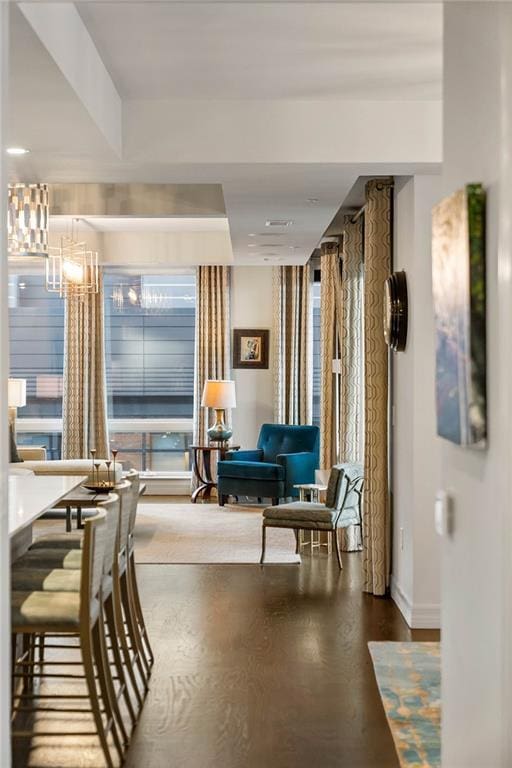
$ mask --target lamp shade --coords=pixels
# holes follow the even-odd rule
[[[26,405],[26,379],[10,379],[8,381],[8,407],[22,407]]]
[[[230,380],[207,380],[204,387],[201,406],[221,409],[228,408],[236,408],[235,382]]]

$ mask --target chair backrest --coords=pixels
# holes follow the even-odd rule
[[[309,425],[299,426],[295,425],[273,424],[263,424],[260,430],[257,447],[263,450],[263,460],[275,464],[277,455],[304,452],[316,453],[317,459],[319,454],[319,431],[318,427]]]
[[[127,474],[125,478],[131,482],[131,505],[128,534],[132,535],[135,525],[139,498],[140,484],[140,476],[138,470],[132,469]]]
[[[115,491],[120,497],[120,519],[118,543],[118,552],[120,553],[124,551],[127,545],[129,529],[132,501],[132,484],[128,478],[124,478],[122,482],[117,485]]]
[[[81,610],[84,621],[89,615],[89,608],[90,602],[98,597],[102,581],[106,543],[107,519],[105,511],[101,509],[95,517],[86,520],[84,526],[84,534],[82,554],[81,583]]]
[[[333,466],[330,472],[326,493],[325,506],[330,509],[338,509],[337,505],[339,502],[341,481],[343,473],[339,466]]]
[[[341,511],[345,511],[353,508],[360,519],[361,513],[361,497],[364,480],[364,469],[362,465],[358,463],[345,462],[337,465],[336,468],[340,470],[341,476],[337,492],[337,496],[335,508]]]
[[[103,575],[110,575],[112,571],[114,560],[117,554],[117,546],[120,521],[120,499],[117,493],[112,493],[107,500],[98,504],[98,508],[104,510],[106,517],[105,540],[103,563]]]

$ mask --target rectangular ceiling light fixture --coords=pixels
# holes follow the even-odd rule
[[[10,259],[33,257],[48,257],[48,224],[49,218],[48,185],[44,184],[32,184],[16,183],[8,186],[8,212],[7,216],[8,238],[8,251]]]
[[[267,220],[264,226],[271,227],[287,227],[291,225],[293,223],[292,220],[282,220],[275,219],[271,220]]]

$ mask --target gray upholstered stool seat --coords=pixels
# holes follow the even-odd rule
[[[25,626],[29,627],[44,622],[45,627],[51,628],[57,631],[71,630],[79,627],[80,611],[80,594],[72,592],[14,591],[11,595],[11,619],[13,626],[19,628]],[[92,599],[90,605],[90,617],[95,622],[99,614],[99,603],[97,599]]]
[[[80,589],[81,577],[81,570],[61,569],[13,569],[11,577],[11,586],[14,591],[27,591],[78,592]]]
[[[56,548],[54,549],[48,549],[30,550],[16,560],[13,564],[13,569],[23,568],[30,569],[45,569],[50,570],[55,568],[60,569],[80,569],[82,562],[82,549],[72,549]]]
[[[49,569],[39,568],[37,569],[13,569],[11,576],[11,586],[13,591],[17,591],[72,592],[80,592],[81,570],[63,569]],[[106,573],[102,578],[102,598],[105,599],[111,594],[113,587],[112,577]]]
[[[267,528],[287,528],[295,530],[296,542],[296,552],[299,552],[299,538],[298,534],[300,530],[317,530],[330,532],[335,546],[339,567],[342,568],[341,554],[336,530],[353,525],[361,525],[361,502],[363,483],[363,467],[356,463],[343,463],[332,468],[327,489],[325,504],[310,502],[295,502],[267,507],[263,513],[262,540],[262,551],[260,563],[264,562]]]
[[[277,524],[280,521],[288,521],[292,527],[294,522],[300,524],[305,523],[312,528],[321,527],[325,524],[330,528],[338,513],[337,510],[326,508],[325,504],[310,502],[293,502],[285,504],[272,506],[266,508],[263,513],[264,519],[271,520]]]
[[[337,518],[339,518],[337,527],[346,527],[350,525],[360,525],[360,520],[358,508],[344,509],[339,515],[339,510],[327,509],[325,505],[306,502],[297,502],[266,508],[263,514],[265,519],[272,521],[271,526],[276,527],[298,528],[304,530],[331,530]],[[312,506],[320,508],[312,510]]]

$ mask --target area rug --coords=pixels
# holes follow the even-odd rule
[[[168,503],[139,503],[135,532],[136,546],[136,562],[141,563],[198,563],[249,564],[259,563],[261,551],[262,508],[238,505],[220,507],[216,504]],[[295,539],[293,531],[284,529],[275,529],[267,533],[266,564],[295,564],[301,561],[295,553]]]
[[[433,642],[370,642],[368,645],[373,662],[378,685],[385,711],[397,751],[401,768],[438,768],[441,764],[441,755],[440,644]]]
[[[258,564],[261,554],[262,506],[228,505],[221,507],[214,503],[201,504],[149,501],[139,503],[135,533],[135,554],[137,563],[144,564]],[[300,563],[300,557],[295,554],[295,539],[293,531],[285,529],[267,530],[265,565]],[[34,538],[49,533],[61,532],[65,529],[63,520],[46,519],[36,522],[33,529]]]

